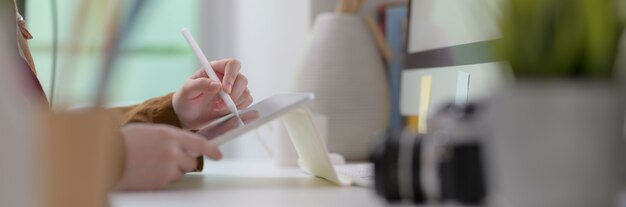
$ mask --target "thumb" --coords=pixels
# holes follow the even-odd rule
[[[196,99],[202,96],[206,96],[207,95],[211,96],[217,94],[221,88],[221,84],[216,81],[213,81],[207,78],[199,78],[197,79],[191,79],[186,81],[181,91],[181,96],[187,99]]]

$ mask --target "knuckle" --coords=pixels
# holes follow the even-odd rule
[[[178,158],[179,154],[178,150],[177,150],[173,147],[166,149],[164,156],[168,161],[174,161]]]
[[[165,140],[170,142],[175,141],[176,135],[176,131],[173,129],[167,126],[161,126],[158,131],[159,134],[161,138]]]
[[[229,58],[227,61],[234,66],[235,66],[235,68],[239,69],[240,65],[240,61],[237,59],[233,58]]]
[[[158,149],[158,154],[157,154],[162,163],[161,167],[169,167],[170,165],[174,165],[176,164],[177,154],[177,150],[175,145],[165,142],[163,142],[159,151]]]
[[[242,83],[241,84],[245,86],[246,84],[247,86],[249,82],[248,78],[243,75],[239,75],[240,80],[238,80]]]
[[[183,91],[187,92],[193,90],[197,85],[200,81],[197,79],[190,79],[185,81],[182,87]]]
[[[208,151],[219,151],[218,147],[216,145],[212,144],[206,144],[206,149],[207,147]]]
[[[185,79],[184,86],[185,87],[191,87],[192,84],[193,86],[193,83],[198,79],[187,79],[186,81]]]
[[[198,80],[203,84],[201,85],[207,85],[207,86],[211,84],[213,81],[211,79],[207,78],[202,78]]]

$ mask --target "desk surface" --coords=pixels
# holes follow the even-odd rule
[[[218,162],[206,161],[204,172],[185,175],[181,180],[172,184],[163,190],[157,191],[135,192],[119,192],[110,194],[112,206],[195,206],[327,206],[357,206],[361,207],[376,206],[386,206],[385,201],[377,197],[372,189],[359,187],[338,187],[326,181],[303,173],[297,168],[276,167],[271,161],[261,161],[247,160],[241,161],[227,160]]]

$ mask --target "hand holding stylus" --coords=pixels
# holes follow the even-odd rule
[[[220,81],[220,79],[217,75],[206,57],[193,37],[190,32],[187,28],[183,28],[181,32],[184,37],[192,49],[201,65],[206,72],[206,73],[211,79],[216,81]],[[230,111],[239,119],[238,111],[234,102],[230,96],[224,91],[219,91],[220,96]],[[226,86],[226,87],[230,87],[230,85]]]
[[[204,69],[200,69],[188,79],[187,79],[182,87],[173,95],[172,104],[175,112],[183,127],[187,129],[197,129],[216,119],[221,117],[231,112],[223,101],[219,95],[220,91],[226,91],[232,99],[238,109],[246,108],[254,101],[247,86],[248,82],[246,77],[239,73],[240,69],[240,62],[234,59],[226,59],[210,62],[210,63],[217,75],[222,81],[211,80]]]

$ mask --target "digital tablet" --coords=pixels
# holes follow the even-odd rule
[[[300,107],[301,107],[314,100],[315,96],[311,93],[291,93],[287,94],[283,94],[275,95],[259,102],[245,109],[240,111],[240,117],[243,122],[243,126],[232,113],[212,122],[200,129],[197,133],[208,139],[210,143],[219,146],[231,140],[264,124],[274,120],[291,111]]]

